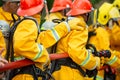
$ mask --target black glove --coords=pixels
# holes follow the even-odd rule
[[[111,52],[108,50],[104,50],[97,52],[96,56],[101,57],[110,58],[111,56]]]
[[[97,74],[98,70],[96,69],[92,70],[86,70],[86,75],[87,73],[88,77],[93,77],[94,75],[94,78]]]

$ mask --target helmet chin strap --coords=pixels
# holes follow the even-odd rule
[[[48,9],[47,2],[48,1],[44,0],[45,8],[47,18],[49,19],[49,13]]]
[[[62,9],[62,13],[65,17],[66,15],[66,13],[70,10],[70,6],[68,5],[66,5],[66,7],[63,11]]]

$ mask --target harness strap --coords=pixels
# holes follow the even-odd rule
[[[86,73],[79,65],[72,61],[72,59],[68,58],[63,58],[65,59],[60,59],[56,60],[56,67],[54,71],[56,71],[60,69],[62,65],[63,66],[67,66],[75,69],[78,69],[81,74],[85,77],[87,74]]]

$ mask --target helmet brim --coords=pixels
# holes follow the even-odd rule
[[[84,10],[74,9],[72,10],[71,10],[65,15],[70,16],[74,16],[87,13],[91,12],[91,10]]]
[[[67,7],[54,7],[49,11],[52,12],[56,12],[62,10],[63,10]]]
[[[1,0],[5,2],[7,1],[12,2],[20,2],[20,0]]]
[[[24,9],[24,10],[20,7],[18,8],[17,13],[19,16],[30,16],[34,15],[39,12],[43,9],[44,3],[41,4],[35,7],[28,9]]]

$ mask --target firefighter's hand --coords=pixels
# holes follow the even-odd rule
[[[109,58],[111,57],[111,51],[109,50],[102,50],[98,52],[98,56],[100,57]]]
[[[69,27],[70,25],[71,30],[84,30],[82,29],[86,28],[86,24],[83,18],[81,17],[75,17],[69,20],[68,21]]]

